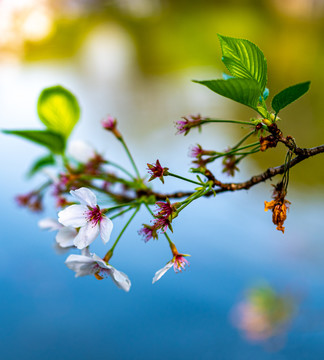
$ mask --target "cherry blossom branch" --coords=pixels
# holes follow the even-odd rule
[[[283,174],[285,169],[285,164],[280,165],[280,166],[268,168],[267,170],[260,174],[252,177],[246,181],[238,183],[224,183],[216,179],[210,170],[206,170],[205,174],[207,178],[213,182],[213,187],[219,187],[214,189],[215,193],[220,193],[229,191],[246,190],[277,175]],[[125,203],[124,206],[129,206],[133,201],[138,200],[139,197],[144,196],[148,197],[150,196],[154,196],[156,200],[165,200],[166,198],[173,199],[179,199],[187,197],[195,193],[191,191],[178,191],[170,193],[166,193],[156,192],[149,188],[138,190],[133,196],[124,194],[117,194],[111,191],[105,190],[87,181],[84,181],[84,185],[105,194],[109,196],[119,203]],[[312,156],[314,156],[324,152],[324,144],[317,147],[309,148],[300,148],[296,146],[293,146],[289,137],[285,138],[281,137],[279,141],[283,143],[296,154],[299,154],[290,161],[289,168],[294,166]],[[213,195],[212,190],[203,195],[206,197]],[[99,176],[95,176],[95,178],[103,178]],[[49,186],[49,182],[46,182],[46,186]]]
[[[170,238],[166,232],[166,230],[163,234],[167,240],[170,247],[171,249],[173,244],[174,247],[174,245]],[[155,218],[154,214],[150,208],[146,203],[145,206],[150,214],[151,214],[153,218]]]
[[[118,127],[116,118],[109,115],[102,120],[102,127],[113,134],[123,147],[133,168],[131,172],[118,164],[107,160],[93,149],[88,144],[77,142],[67,151],[68,138],[80,115],[80,109],[77,100],[72,93],[60,86],[49,87],[42,92],[38,101],[38,109],[51,109],[38,114],[48,130],[4,130],[8,134],[17,135],[48,148],[50,154],[37,160],[30,170],[30,174],[34,174],[47,166],[57,165],[59,172],[37,190],[16,198],[18,202],[34,211],[42,210],[43,193],[48,187],[56,199],[56,206],[62,209],[58,214],[58,221],[44,218],[41,227],[59,231],[55,239],[60,247],[81,249],[81,255],[71,254],[66,261],[66,265],[75,272],[76,276],[93,275],[99,280],[106,276],[110,276],[118,287],[128,291],[131,284],[127,276],[109,264],[115,248],[126,229],[138,212],[143,204],[154,218],[150,225],[146,224],[139,231],[145,242],[164,234],[170,246],[173,257],[164,267],[156,272],[152,282],[157,282],[172,266],[176,272],[184,269],[188,262],[185,258],[188,254],[179,253],[166,231],[173,232],[172,225],[179,213],[196,200],[223,192],[246,190],[275,176],[283,174],[281,180],[275,184],[271,201],[265,201],[265,210],[272,210],[272,222],[277,226],[277,230],[284,232],[284,224],[290,203],[286,198],[289,179],[289,169],[310,157],[324,152],[324,144],[314,148],[299,148],[292,136],[284,137],[277,125],[279,111],[305,94],[309,90],[310,82],[304,82],[288,87],[272,97],[270,111],[265,101],[269,94],[267,87],[267,65],[264,55],[258,47],[246,40],[225,37],[219,35],[223,56],[222,60],[231,74],[223,79],[196,81],[216,93],[255,110],[261,117],[253,118],[249,121],[217,119],[198,115],[189,115],[176,122],[177,134],[187,135],[194,127],[200,130],[202,126],[208,123],[232,123],[244,128],[248,131],[235,145],[222,151],[207,150],[198,144],[191,149],[190,156],[195,167],[189,170],[197,176],[197,180],[191,180],[186,177],[169,172],[169,168],[162,166],[158,159],[153,164],[147,163],[150,178],[142,177],[131,153]],[[252,176],[249,180],[237,183],[219,181],[207,165],[222,157],[222,171],[233,177],[238,169],[237,164],[250,154],[276,147],[281,142],[287,149],[284,164],[276,167],[271,167],[259,175]],[[90,246],[99,235],[105,244],[109,241],[113,228],[112,220],[132,210],[134,211],[124,226],[110,249],[102,259],[90,251]],[[180,191],[167,194],[154,191],[148,184],[155,179],[159,179],[163,184],[167,175],[191,183],[193,190],[186,192]],[[52,109],[56,109],[58,97],[64,99],[66,118],[57,118]],[[96,195],[92,190],[104,194],[108,197],[111,207],[103,208],[99,206]],[[245,144],[252,135],[258,136],[258,141]],[[117,169],[117,175],[111,172],[110,166]],[[183,199],[175,202],[169,199]],[[155,205],[154,213],[150,208]]]
[[[208,169],[205,174],[209,180],[213,181],[213,186],[219,187],[219,189],[214,189],[215,193],[221,193],[229,191],[246,190],[277,175],[283,174],[285,169],[285,164],[280,165],[280,166],[268,168],[267,170],[260,174],[252,177],[246,181],[238,183],[224,183],[217,180],[211,172]],[[301,148],[295,147],[294,152],[299,154],[290,161],[289,168],[291,168],[308,158],[324,152],[324,145],[319,145],[321,146],[310,148]],[[171,193],[154,192],[151,188],[146,190],[140,190],[137,195],[154,196],[158,200],[165,200],[166,198],[173,199],[180,199],[192,195],[193,191],[179,191]],[[119,201],[131,202],[138,198],[136,197],[127,197],[123,195],[119,195]],[[209,197],[214,194],[211,190],[203,196]]]
[[[285,170],[285,164],[279,166],[275,167],[269,168],[264,172],[260,174],[253,177],[247,181],[239,183],[222,183],[214,178],[212,174],[209,171],[208,178],[213,181],[215,186],[222,187],[214,191],[217,193],[228,191],[233,191],[245,189],[248,189],[255,185],[265,181],[277,175],[283,174]],[[310,157],[324,152],[324,145],[320,145],[320,146],[312,148],[304,149],[299,149],[301,154],[292,159],[289,164],[288,168],[291,168],[299,163],[304,160]],[[206,195],[211,195],[210,193]]]
[[[213,190],[217,193],[227,192],[228,191],[247,190],[254,186],[271,178],[277,175],[283,174],[285,169],[285,164],[275,167],[268,168],[267,170],[260,174],[252,177],[248,180],[244,182],[236,183],[223,183],[217,180],[211,172],[207,169],[206,176],[213,182],[214,186],[220,187],[220,189]],[[321,146],[310,148],[295,148],[295,152],[301,154],[297,156],[290,161],[289,168],[291,168],[308,158],[319,154],[324,153],[324,145],[319,145]],[[174,198],[182,198],[190,195],[194,192],[183,192],[179,191],[179,192],[165,194],[152,192],[152,195],[155,195],[157,199]],[[213,195],[212,190],[203,196],[209,196]]]

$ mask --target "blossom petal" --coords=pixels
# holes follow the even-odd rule
[[[162,269],[161,269],[156,272],[152,281],[152,285],[153,284],[161,278],[173,265],[173,261],[168,262]]]
[[[100,230],[100,235],[103,242],[106,243],[109,241],[110,237],[113,227],[113,223],[109,218],[105,217],[103,217],[100,222],[100,226],[99,224]]]
[[[93,253],[94,254],[91,254],[93,260],[96,261],[99,266],[104,269],[110,269],[108,270],[112,269],[112,266],[108,264],[101,258],[97,255]]]
[[[111,277],[113,281],[116,285],[119,288],[127,292],[129,291],[131,286],[131,282],[127,275],[123,273],[112,267],[110,273]]]
[[[85,226],[81,227],[78,234],[75,238],[74,240],[74,244],[78,249],[82,249],[90,245],[95,239],[98,236],[99,232],[99,226],[98,224],[94,226],[91,222],[87,222]]]
[[[87,188],[83,187],[76,190],[71,190],[70,192],[73,197],[78,200],[81,204],[89,206],[93,208],[96,207],[97,203],[97,199],[95,194],[89,189]]]
[[[89,252],[89,247],[86,247],[81,250],[81,255],[88,256],[86,257],[91,257],[90,250]]]
[[[53,231],[61,229],[63,227],[57,220],[50,218],[44,218],[38,222],[38,226],[42,229],[48,229],[49,231]]]
[[[82,163],[86,163],[88,162],[95,157],[96,154],[95,151],[92,147],[92,146],[85,142],[80,140],[74,140],[76,141],[71,141],[68,148],[68,153],[76,160]]]
[[[89,210],[86,206],[82,205],[71,205],[58,213],[58,217],[59,217],[58,221],[65,226],[80,227],[84,226],[87,222],[86,218],[86,214]]]
[[[94,274],[96,270],[96,263],[92,258],[87,256],[71,254],[66,260],[65,263],[66,264],[68,268],[76,272],[75,277],[90,275]]]
[[[77,230],[71,227],[62,227],[58,232],[56,236],[56,240],[59,245],[64,248],[73,246],[74,244],[74,240],[77,235]]]

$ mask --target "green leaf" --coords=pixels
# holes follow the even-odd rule
[[[65,140],[62,135],[51,131],[43,130],[2,130],[4,133],[9,134],[16,135],[36,143],[46,147],[54,153],[60,154],[63,153],[65,146]]]
[[[40,120],[45,124],[48,129],[54,132],[59,133],[65,138],[68,138],[75,125],[79,119],[80,115],[80,108],[76,97],[69,91],[61,86],[55,86],[44,89],[41,93],[38,100],[37,109]]]
[[[310,81],[300,83],[289,87],[281,91],[281,92],[274,96],[271,105],[276,114],[282,109],[288,105],[293,102],[306,93],[309,89],[310,85]]]
[[[259,114],[263,116],[263,118],[268,118],[268,114],[269,115],[267,110],[262,106],[258,106],[257,109],[259,113]]]
[[[194,80],[194,82],[207,86],[210,89],[218,94],[248,106],[256,110],[260,93],[260,89],[258,84],[255,80],[249,79],[243,79],[231,78],[227,80],[214,80],[198,81]]]
[[[253,79],[256,80],[260,87],[260,92],[263,93],[267,83],[267,62],[261,50],[253,43],[247,40],[222,36],[218,34],[223,55],[222,60],[227,68],[234,77],[239,78]]]
[[[48,154],[48,155],[42,157],[36,160],[31,168],[28,173],[27,176],[30,177],[34,175],[38,172],[43,168],[50,165],[54,165],[55,163],[55,159],[52,154]]]

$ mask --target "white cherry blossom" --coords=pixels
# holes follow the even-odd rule
[[[62,225],[70,227],[79,228],[78,233],[74,240],[74,244],[78,249],[82,249],[90,245],[100,233],[103,243],[108,243],[113,228],[113,224],[111,220],[105,216],[103,212],[97,204],[97,199],[95,194],[87,188],[83,187],[76,190],[71,190],[70,192],[73,197],[81,203],[80,205],[71,205],[58,213],[59,218],[58,220]]]
[[[75,271],[75,277],[79,277],[89,275],[93,275],[99,280],[104,278],[110,276],[116,286],[122,289],[127,292],[130,290],[131,283],[127,275],[119,271],[106,262],[101,258],[95,254],[91,254],[87,251],[83,251],[83,255],[77,255],[73,254],[68,257],[65,262],[68,268]]]
[[[92,147],[92,146],[85,142],[81,140],[75,140],[70,142],[68,148],[68,152],[71,157],[79,162],[84,163],[86,163],[96,157],[96,152]]]
[[[186,265],[189,265],[189,262],[184,258],[191,255],[184,254],[180,254],[176,253],[172,259],[171,261],[170,261],[162,268],[155,273],[152,283],[153,284],[161,278],[169,269],[173,267],[175,272],[178,272],[184,270]]]
[[[42,229],[47,229],[50,231],[55,231],[59,230],[56,236],[56,241],[60,247],[65,248],[71,247],[74,246],[74,240],[77,235],[77,231],[75,228],[71,227],[66,227],[61,224],[56,220],[51,218],[44,218],[38,222],[39,227]]]

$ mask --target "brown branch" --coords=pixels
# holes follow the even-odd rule
[[[258,184],[272,178],[273,177],[284,173],[285,165],[283,165],[276,167],[269,168],[261,174],[253,176],[248,180],[244,182],[236,183],[223,183],[217,180],[212,173],[208,169],[206,175],[209,180],[213,181],[215,187],[221,187],[215,190],[216,193],[220,193],[229,191],[246,190],[257,184]],[[292,159],[289,165],[289,169],[293,167],[302,161],[317,154],[324,153],[324,145],[320,146],[306,149],[307,148],[301,148],[295,147],[294,149],[299,155]],[[178,198],[188,196],[193,193],[188,193],[178,192],[171,194],[161,194],[152,192],[152,195],[155,195],[158,199],[173,198]],[[213,192],[209,192],[204,196],[209,196],[213,195]]]
[[[285,166],[284,164],[280,166],[269,168],[261,174],[253,176],[248,181],[237,183],[223,183],[216,179],[214,175],[207,169],[205,175],[208,179],[208,180],[213,182],[214,192],[211,191],[203,196],[209,197],[215,193],[231,192],[245,189],[246,190],[273,177],[284,173]],[[191,191],[185,192],[181,191],[170,193],[159,193],[149,189],[142,189],[138,191],[134,195],[118,194],[105,190],[99,188],[88,182],[88,186],[104,192],[113,198],[116,202],[123,203],[129,203],[143,196],[154,196],[158,200],[165,200],[166,198],[173,199],[178,199],[188,197],[194,193]],[[283,143],[297,155],[297,156],[290,161],[289,168],[293,167],[302,161],[317,154],[324,153],[324,145],[312,148],[298,148],[295,144],[294,140],[290,137],[284,138],[281,136],[279,141]]]

